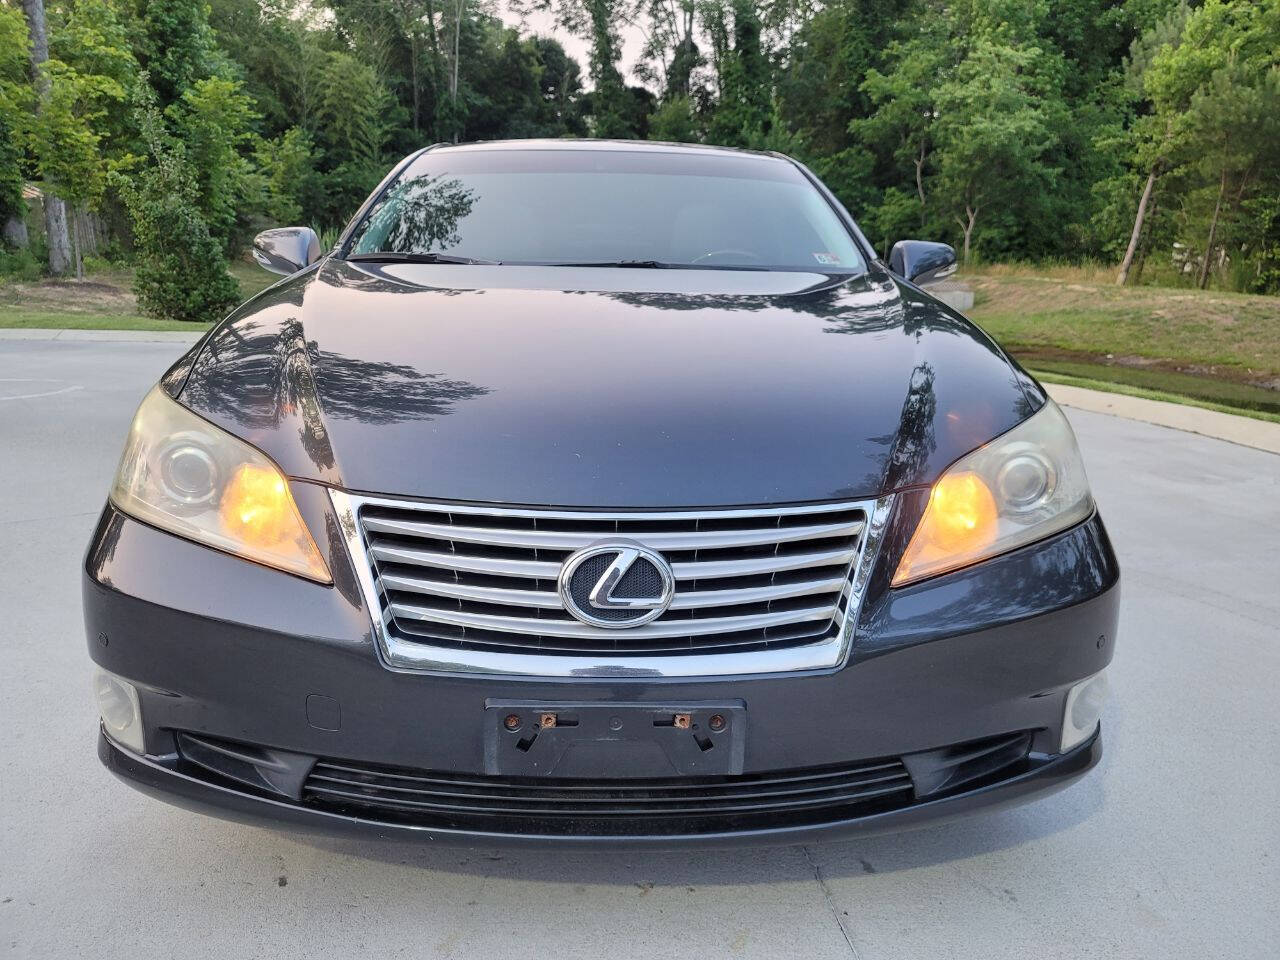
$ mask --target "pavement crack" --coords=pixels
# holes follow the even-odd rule
[[[801,849],[823,896],[827,907],[838,927],[849,950],[850,954],[856,960],[860,960],[860,955],[854,944],[841,912],[836,905],[831,889],[819,866],[806,845],[801,845]]]

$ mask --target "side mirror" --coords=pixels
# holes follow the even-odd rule
[[[892,271],[906,280],[919,283],[926,283],[942,279],[955,272],[957,260],[955,250],[949,244],[916,240],[904,240],[894,244],[889,257],[889,266]]]
[[[315,231],[308,227],[288,227],[263,231],[253,239],[253,255],[258,264],[269,272],[289,276],[315,262],[322,256],[320,241]]]

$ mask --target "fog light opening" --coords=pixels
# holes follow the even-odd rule
[[[1109,688],[1105,673],[1100,672],[1074,685],[1067,694],[1064,710],[1060,752],[1066,752],[1088,739],[1096,730],[1100,721],[1101,713],[1109,692]]]
[[[144,737],[138,693],[133,685],[103,670],[97,670],[94,679],[94,693],[104,730],[111,740],[139,754],[144,754]]]

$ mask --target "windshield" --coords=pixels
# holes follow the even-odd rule
[[[469,149],[429,152],[410,165],[355,230],[347,256],[369,258],[381,255],[465,262],[655,266],[836,272],[861,270],[864,263],[849,233],[825,199],[794,165],[774,158],[710,152],[543,149]]]

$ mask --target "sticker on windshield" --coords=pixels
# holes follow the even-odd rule
[[[833,254],[826,252],[816,252],[812,255],[818,263],[824,265],[840,265],[840,258]]]

